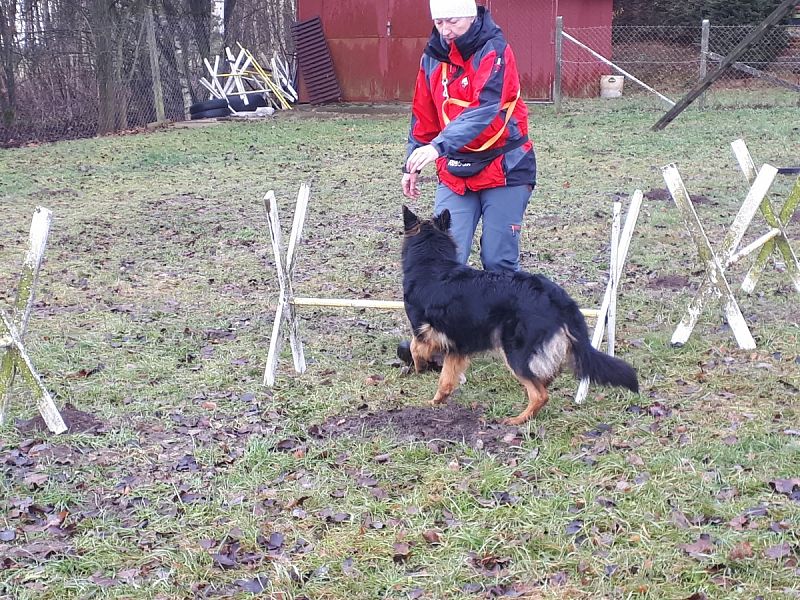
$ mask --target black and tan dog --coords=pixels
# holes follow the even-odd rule
[[[633,368],[624,361],[602,353],[592,347],[585,320],[576,302],[559,286],[543,276],[526,273],[497,273],[473,269],[458,262],[455,243],[449,234],[450,213],[446,210],[431,220],[421,220],[404,205],[403,209],[405,232],[402,253],[404,305],[414,333],[411,345],[411,352],[416,372],[423,371],[434,352],[444,352],[444,362],[433,404],[443,403],[458,386],[473,354],[489,350],[498,350],[527,393],[528,405],[518,416],[504,420],[508,424],[520,424],[535,416],[548,400],[547,387],[565,366],[571,369],[578,378],[588,377],[591,382],[623,387],[638,393],[637,376]]]

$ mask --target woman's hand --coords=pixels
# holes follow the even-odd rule
[[[403,173],[402,186],[403,194],[407,197],[415,200],[419,198],[421,194],[418,179],[418,173]]]
[[[433,145],[429,144],[429,145],[419,147],[412,152],[409,157],[406,164],[406,170],[408,173],[415,174],[422,170],[427,165],[436,161],[439,156],[439,152]]]

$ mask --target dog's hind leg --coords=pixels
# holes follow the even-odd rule
[[[445,355],[442,369],[439,380],[437,392],[431,402],[434,405],[443,403],[458,387],[463,380],[465,372],[470,362],[468,357],[449,353]]]
[[[504,419],[502,422],[507,425],[519,425],[534,417],[547,402],[549,397],[547,389],[541,382],[535,379],[529,379],[515,374],[526,390],[528,401],[527,407],[516,417]]]

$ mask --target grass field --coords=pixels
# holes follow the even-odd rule
[[[648,193],[629,254],[619,306],[618,353],[640,372],[641,396],[593,387],[584,405],[572,404],[576,381],[566,374],[551,387],[551,402],[534,421],[518,429],[497,424],[523,405],[522,391],[498,359],[476,359],[465,385],[446,408],[430,408],[437,375],[405,375],[394,357],[396,343],[410,333],[403,314],[373,310],[301,310],[308,373],[294,376],[287,347],[274,389],[260,385],[278,290],[262,197],[274,188],[287,228],[299,184],[311,182],[311,203],[295,271],[295,292],[303,296],[400,298],[401,195],[398,187],[408,118],[390,114],[283,114],[267,123],[232,123],[4,150],[0,156],[0,307],[12,304],[32,211],[41,204],[56,214],[26,344],[47,385],[75,419],[75,432],[53,437],[42,429],[23,386],[14,386],[10,420],[0,431],[0,598],[18,600],[82,598],[159,599],[243,597],[253,593],[276,599],[491,598],[780,599],[800,596],[800,296],[774,259],[751,297],[737,290],[748,264],[735,265],[729,277],[759,348],[740,352],[716,304],[705,311],[688,345],[672,349],[669,337],[702,277],[695,250],[662,181],[661,166],[677,162],[713,244],[718,245],[748,191],[728,144],[744,137],[757,163],[799,164],[800,135],[796,109],[687,111],[662,133],[648,130],[661,114],[625,101],[573,103],[557,118],[548,107],[534,107],[531,118],[541,177],[523,231],[522,265],[557,280],[587,308],[600,304],[607,269],[612,201],[639,188]],[[415,210],[430,212],[434,184],[429,178]],[[794,181],[779,179],[771,198],[780,207]],[[767,229],[759,214],[744,241],[751,241]],[[800,218],[787,226],[800,252]]]

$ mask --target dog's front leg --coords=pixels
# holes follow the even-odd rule
[[[446,353],[443,365],[439,380],[437,392],[431,402],[434,405],[443,403],[458,387],[464,380],[464,374],[469,364],[469,357]]]
[[[429,342],[419,340],[417,337],[412,338],[410,348],[416,374],[426,371],[433,354],[437,349],[433,347]]]

